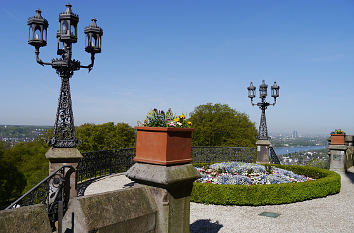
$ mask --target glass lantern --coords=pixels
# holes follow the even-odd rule
[[[67,7],[65,12],[59,14],[60,29],[59,30],[57,34],[59,41],[67,43],[76,43],[77,41],[77,25],[79,21],[79,17],[77,14],[73,13],[71,9],[72,5],[67,3],[66,7]]]
[[[252,99],[255,97],[255,93],[256,87],[252,85],[254,84],[251,82],[249,87],[247,88],[248,90],[248,97]]]
[[[271,89],[272,97],[276,98],[279,97],[279,91],[280,87],[278,86],[276,82],[274,82],[274,83],[271,87]]]
[[[27,24],[29,27],[29,35],[28,44],[29,44],[37,48],[42,47],[47,45],[47,35],[48,21],[41,16],[41,10],[37,9],[36,11],[36,15],[28,19]]]
[[[94,18],[93,17],[91,25],[87,27],[86,26],[84,30],[85,36],[85,51],[92,54],[101,52],[102,38],[103,32],[102,28],[98,27],[96,23],[97,20]]]
[[[266,98],[267,96],[267,90],[268,86],[263,79],[261,86],[260,84],[260,88],[259,90],[260,94],[260,98]]]

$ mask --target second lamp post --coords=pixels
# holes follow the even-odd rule
[[[271,104],[266,101],[268,86],[263,79],[261,86],[260,84],[259,89],[259,98],[261,98],[261,102],[253,103],[253,98],[257,97],[255,95],[256,88],[251,81],[248,89],[248,96],[251,100],[251,104],[254,106],[257,106],[262,110],[260,122],[258,136],[258,141],[256,142],[257,148],[257,163],[269,163],[269,147],[270,143],[269,139],[268,134],[265,111],[269,105],[276,105],[276,98],[279,97],[279,90],[280,88],[275,81],[271,89],[271,95],[274,99],[274,102]]]

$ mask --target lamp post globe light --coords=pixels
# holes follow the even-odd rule
[[[52,59],[52,62],[43,62],[39,57],[39,48],[47,45],[47,34],[48,22],[41,14],[41,10],[37,9],[36,11],[36,15],[28,19],[27,24],[29,27],[29,35],[28,44],[29,44],[35,47],[36,62],[43,66],[49,65],[56,70],[56,73],[61,77],[61,87],[53,136],[48,143],[51,146],[55,148],[75,148],[78,142],[75,136],[74,120],[73,115],[69,79],[73,76],[74,72],[83,68],[87,68],[90,72],[94,64],[95,54],[101,52],[101,38],[103,34],[103,30],[97,26],[95,17],[92,21],[91,25],[84,29],[85,37],[85,51],[91,54],[91,64],[84,66],[79,63],[81,62],[72,58],[72,45],[77,42],[77,25],[79,21],[79,16],[72,12],[71,5],[67,3],[65,12],[59,14],[59,19],[60,27],[56,34],[58,43],[57,50],[57,55],[61,56],[60,58]]]
[[[257,148],[257,163],[269,163],[269,145],[270,145],[267,128],[265,111],[269,105],[276,105],[276,100],[279,96],[279,90],[280,88],[275,81],[271,88],[271,95],[274,99],[274,103],[268,103],[266,100],[268,86],[263,79],[261,86],[260,84],[259,89],[259,97],[261,101],[257,103],[253,103],[253,100],[256,96],[256,88],[251,81],[248,89],[248,96],[251,100],[252,106],[258,106],[262,110],[259,128],[258,137],[258,141],[256,142]]]

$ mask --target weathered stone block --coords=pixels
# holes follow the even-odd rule
[[[65,233],[75,232],[86,233],[100,232],[101,233],[150,233],[155,232],[156,223],[157,207],[154,199],[148,187],[141,186],[127,189],[75,198],[69,202],[69,207],[63,219],[63,229]]]
[[[26,206],[10,210],[6,210],[0,211],[0,233],[35,233],[33,232],[40,233],[50,233],[51,231],[50,223],[45,205],[41,204]]]
[[[269,140],[259,140],[256,142],[257,148],[257,158],[256,162],[259,163],[268,164],[270,163],[269,156],[269,148],[270,144],[271,144]]]
[[[338,172],[345,172],[347,168],[346,167],[346,154],[347,146],[345,145],[329,145],[328,147],[330,154],[330,170]]]
[[[134,166],[129,169],[127,173],[127,177],[136,182],[142,184],[149,185],[157,204],[158,211],[157,226],[157,233],[186,233],[190,232],[190,197],[193,186],[193,182],[201,176],[192,164],[188,164],[168,166],[143,163],[135,163]]]

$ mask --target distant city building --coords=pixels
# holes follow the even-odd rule
[[[298,138],[298,133],[295,129],[295,131],[293,131],[292,136],[292,138]]]

